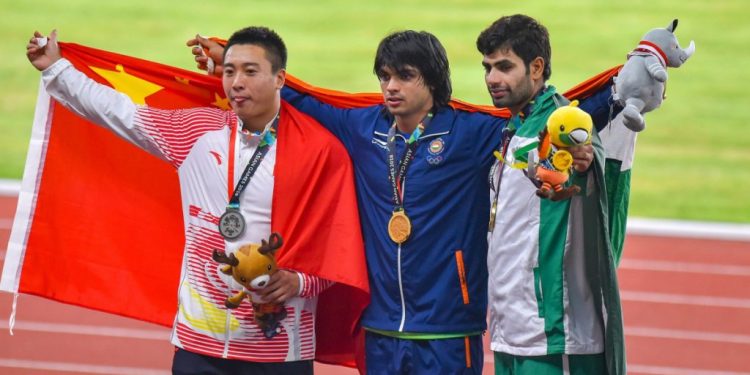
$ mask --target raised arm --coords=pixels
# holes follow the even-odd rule
[[[49,39],[36,32],[27,45],[27,55],[32,65],[42,72],[42,81],[45,91],[58,102],[76,114],[109,130],[125,140],[170,163],[175,167],[179,167],[191,148],[202,134],[222,128],[229,120],[228,113],[216,108],[199,108],[167,110],[136,104],[126,95],[95,81],[76,69],[69,61],[61,57],[60,51],[57,41],[57,34],[53,31]]]
[[[136,130],[134,126],[137,106],[127,95],[120,93],[109,87],[94,81],[79,71],[66,59],[62,58],[57,40],[57,33],[54,29],[48,38],[43,37],[37,30],[27,46],[27,56],[32,65],[42,72],[42,80],[44,87],[48,94],[61,104],[78,115],[88,120],[111,130],[119,136],[151,153],[161,157],[162,155],[158,147]]]

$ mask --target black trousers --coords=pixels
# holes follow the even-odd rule
[[[211,357],[183,350],[178,348],[175,352],[172,367],[172,373],[176,375],[214,374],[219,375],[229,374],[246,375],[313,375],[313,360],[286,362],[273,362],[269,363],[261,362],[252,362]]]

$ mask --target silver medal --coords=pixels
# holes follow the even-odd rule
[[[241,236],[245,230],[245,220],[238,210],[228,210],[219,218],[219,232],[226,240],[234,240]]]

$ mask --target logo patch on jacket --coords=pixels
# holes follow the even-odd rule
[[[427,159],[428,163],[432,165],[436,165],[440,163],[444,160],[443,156],[441,155],[445,148],[445,144],[442,138],[438,138],[430,142],[428,149],[429,154],[426,159]]]
[[[222,164],[222,160],[221,156],[218,152],[214,151],[209,151],[210,154],[215,157],[216,160],[219,166],[220,165]]]

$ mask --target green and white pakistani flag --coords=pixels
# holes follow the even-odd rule
[[[603,129],[599,133],[606,154],[605,171],[605,177],[608,201],[609,226],[613,253],[616,264],[618,264],[622,255],[628,212],[631,178],[631,171],[637,137],[637,133],[627,128],[622,121],[622,114],[619,114]]]

